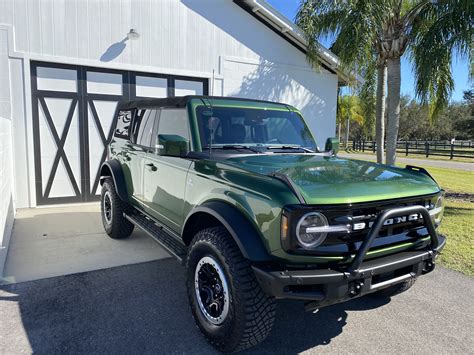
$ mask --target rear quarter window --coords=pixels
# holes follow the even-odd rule
[[[114,134],[114,136],[118,138],[127,139],[128,141],[130,134],[130,129],[133,116],[134,110],[119,110],[118,115],[117,122]]]

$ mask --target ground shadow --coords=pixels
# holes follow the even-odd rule
[[[70,353],[85,352],[89,353],[140,352],[215,352],[206,342],[195,326],[190,311],[185,290],[184,269],[173,259],[158,261],[4,286],[0,288],[10,296],[4,299],[16,302],[22,323],[33,353]],[[279,352],[295,353],[328,344],[342,332],[347,321],[347,310],[363,310],[379,307],[389,301],[362,298],[344,304],[323,308],[316,314],[304,313],[302,303],[286,301],[278,303],[278,314],[273,333],[263,344],[251,350],[252,353]],[[1,322],[15,322],[10,317]],[[8,342],[8,334],[3,341]]]
[[[249,353],[259,353],[268,352],[275,353],[279,352],[292,353],[299,353],[308,349],[312,349],[317,351],[318,347],[330,344],[333,339],[343,332],[344,327],[347,323],[348,311],[363,311],[380,307],[390,302],[390,298],[381,298],[363,297],[348,302],[323,308],[314,314],[310,312],[305,312],[303,308],[304,304],[302,302],[290,301],[279,301],[278,306],[277,317],[273,331],[267,340],[257,347],[249,351]]]

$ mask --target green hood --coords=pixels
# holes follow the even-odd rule
[[[417,196],[435,193],[440,190],[438,185],[427,175],[415,171],[362,161],[306,154],[291,155],[286,154],[259,155],[245,156],[226,159],[225,163],[256,173],[267,175],[274,172],[286,174],[296,184],[305,200],[309,204],[345,204]]]

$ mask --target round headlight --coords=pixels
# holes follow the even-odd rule
[[[297,239],[300,245],[305,248],[313,248],[318,246],[326,239],[327,233],[316,232],[311,230],[323,227],[328,227],[328,223],[327,218],[322,214],[317,212],[313,212],[305,215],[300,219],[297,225],[296,229],[296,233]]]
[[[435,213],[434,214],[434,221],[435,225],[439,225],[441,223],[444,213],[444,195],[440,195],[437,200],[434,209]]]

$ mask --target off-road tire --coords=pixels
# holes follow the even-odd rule
[[[225,352],[239,351],[256,345],[264,340],[270,334],[274,321],[276,308],[274,299],[263,292],[258,283],[248,260],[244,258],[228,231],[223,227],[212,227],[198,232],[194,237],[190,245],[186,261],[187,291],[192,312],[195,322],[210,344],[220,351]],[[229,288],[229,311],[222,324],[218,325],[213,324],[206,319],[199,307],[195,289],[195,271],[198,263],[204,256],[209,256],[215,259],[223,271]]]
[[[386,298],[391,297],[397,295],[406,291],[412,287],[416,281],[416,277],[413,277],[408,280],[388,287],[372,294],[372,296],[382,298]]]
[[[101,216],[103,225],[106,232],[112,239],[123,239],[128,237],[133,233],[134,225],[127,220],[123,215],[123,214],[129,206],[119,198],[114,185],[113,179],[109,178],[106,178],[102,185],[101,198]],[[104,204],[104,200],[107,196],[111,203],[111,221],[107,221]]]

